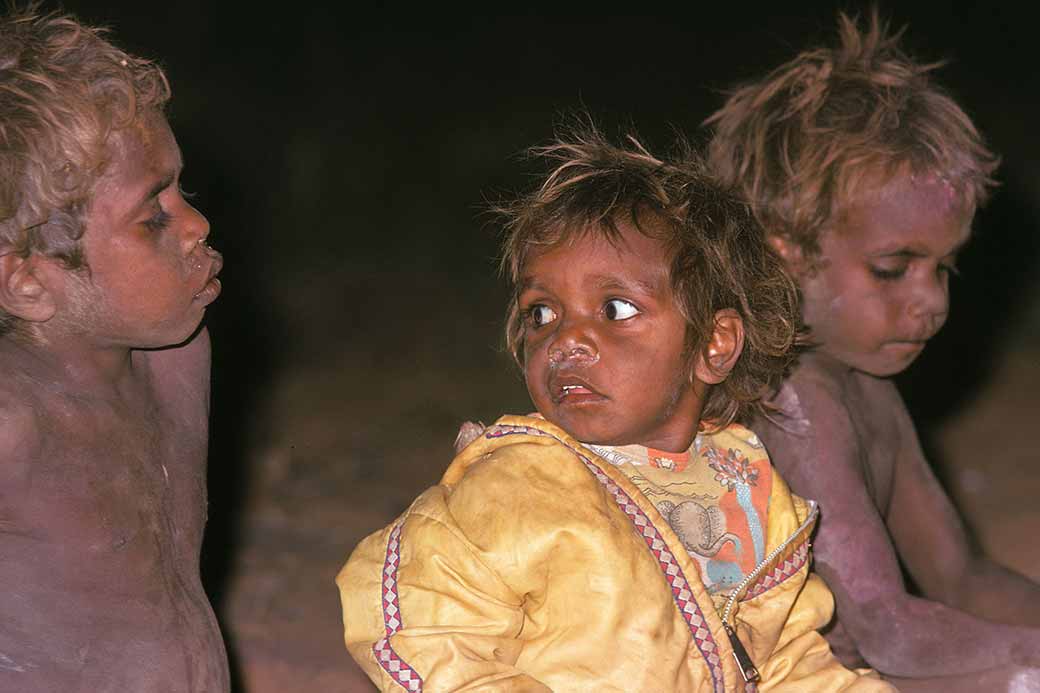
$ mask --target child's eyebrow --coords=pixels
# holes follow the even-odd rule
[[[542,285],[534,277],[528,276],[523,276],[517,284],[517,294],[522,293],[529,290],[538,288]]]
[[[607,275],[592,275],[599,289],[627,291],[635,290],[642,293],[653,295],[658,294],[661,290],[661,282],[653,280],[634,279],[626,281],[621,280],[615,276]]]
[[[160,194],[174,184],[179,174],[179,169],[177,170],[172,170],[166,173],[148,189],[146,193],[140,197],[136,203],[128,213],[135,214],[152,203]]]
[[[875,257],[900,257],[913,259],[929,257],[930,253],[913,247],[903,247],[882,249],[872,254]],[[966,239],[949,250],[945,255],[956,255],[963,249],[970,239]]]
[[[661,290],[661,281],[635,279],[630,281],[623,281],[612,275],[592,275],[590,278],[599,290],[637,291],[651,295],[657,295]],[[517,285],[517,293],[520,294],[526,291],[543,288],[542,283],[535,277],[528,276],[521,278]]]
[[[158,196],[163,191],[170,187],[176,178],[176,173],[171,171],[164,176],[152,186],[147,194],[144,198],[144,201],[148,201]]]

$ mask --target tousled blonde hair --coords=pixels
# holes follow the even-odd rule
[[[132,56],[108,42],[105,29],[87,26],[67,14],[40,12],[38,2],[10,10],[0,18],[0,252],[13,252],[25,257],[34,252],[60,259],[73,270],[84,265],[80,241],[94,185],[104,172],[111,155],[109,144],[112,133],[137,123],[144,112],[162,110],[171,94],[164,72],[152,61]],[[0,332],[9,329],[13,318],[0,312]]]
[[[930,74],[943,63],[917,63],[898,46],[903,31],[891,33],[874,8],[870,14],[866,31],[859,30],[858,19],[841,13],[838,18],[839,45],[835,48],[816,48],[804,52],[756,82],[736,88],[723,107],[705,121],[714,131],[708,147],[708,163],[724,184],[738,190],[751,204],[753,212],[767,233],[793,241],[811,261],[819,255],[819,234],[840,216],[843,207],[900,174],[942,180],[954,188],[969,213],[986,201],[999,160],[987,147],[968,115],[947,93],[933,82]]]

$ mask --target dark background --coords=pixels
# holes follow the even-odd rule
[[[566,113],[585,108],[609,134],[635,127],[652,149],[666,150],[676,131],[700,139],[699,123],[723,101],[725,88],[760,76],[808,45],[833,42],[836,9],[865,10],[855,3],[730,3],[705,9],[691,3],[646,14],[607,15],[601,5],[538,13],[471,13],[445,6],[378,10],[295,2],[261,12],[253,2],[67,1],[64,6],[89,22],[110,25],[117,44],[163,63],[175,91],[169,114],[187,163],[182,183],[213,224],[211,243],[225,253],[224,293],[208,315],[215,345],[209,524],[203,575],[224,621],[241,690],[308,690],[319,681],[339,690],[360,690],[332,625],[319,647],[267,642],[265,633],[296,628],[305,642],[311,620],[325,627],[337,618],[332,576],[357,539],[392,517],[445,466],[458,422],[528,409],[521,382],[499,346],[506,293],[496,275],[496,231],[485,211],[487,202],[529,187],[536,170],[517,155],[526,147],[547,141]],[[969,3],[891,3],[881,9],[897,25],[909,24],[904,46],[923,60],[950,59],[939,75],[1003,158],[1000,190],[980,216],[953,289],[954,312],[948,326],[900,383],[931,451],[942,460],[932,434],[972,403],[1011,343],[1036,342],[1040,329],[1034,278],[1040,210],[1040,147],[1034,132],[1040,111],[1035,28],[1026,10]],[[301,606],[314,590],[322,594],[319,606]]]

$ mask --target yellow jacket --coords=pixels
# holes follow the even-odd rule
[[[362,540],[338,576],[348,651],[381,690],[429,691],[755,691],[745,682],[721,617],[703,586],[697,566],[658,511],[621,472],[549,422],[534,418],[505,416],[456,457],[437,486],[425,491],[393,525]],[[795,497],[775,474],[769,504],[766,560],[736,589],[723,612],[761,676],[758,691],[892,691],[892,687],[869,674],[843,669],[816,630],[829,621],[834,600],[822,581],[808,573],[809,537],[815,522],[816,506]]]

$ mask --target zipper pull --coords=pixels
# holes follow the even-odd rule
[[[729,624],[724,622],[723,625],[732,647],[734,658],[746,683],[751,683],[760,681],[761,677],[758,671],[742,643],[733,629]]]

